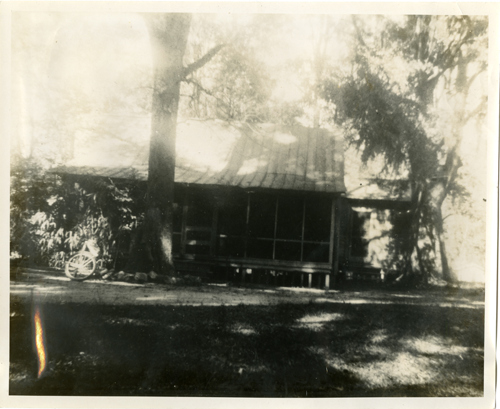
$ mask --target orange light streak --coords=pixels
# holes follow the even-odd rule
[[[35,328],[36,335],[35,336],[35,340],[38,357],[39,366],[38,373],[38,377],[40,377],[44,370],[46,366],[46,356],[44,343],[43,336],[43,330],[40,315],[39,309],[37,308],[34,316]]]

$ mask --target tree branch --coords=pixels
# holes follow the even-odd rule
[[[444,51],[440,53],[444,60],[442,64],[442,68],[436,73],[428,77],[428,81],[436,80],[449,69],[453,67],[453,62],[455,58],[458,54],[462,46],[465,42],[465,38],[458,41],[452,40],[448,45]]]
[[[211,60],[222,48],[226,46],[225,44],[220,44],[216,46],[215,46],[202,57],[196,61],[184,68],[183,78],[184,77],[185,78],[192,73],[203,66]]]
[[[481,111],[485,110],[487,101],[486,98],[483,98],[474,110],[472,111],[465,117],[464,122],[465,123],[466,123],[472,118],[478,114],[482,112]]]
[[[470,77],[467,81],[466,87],[466,91],[467,93],[471,86],[474,81],[480,74],[486,70],[486,64],[481,64],[481,65],[478,71]]]
[[[353,14],[351,17],[351,20],[355,29],[358,40],[361,44],[362,46],[366,47],[366,44],[364,40],[362,35],[361,30],[358,25],[356,17]]]
[[[199,89],[199,90],[212,97],[219,101],[225,105],[227,104],[223,101],[224,100],[213,93],[213,92],[205,88],[200,84],[196,81],[192,79],[186,79],[185,81],[193,85]]]

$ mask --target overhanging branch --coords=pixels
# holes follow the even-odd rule
[[[216,95],[211,91],[205,88],[200,84],[196,81],[192,79],[186,79],[185,81],[193,85],[199,89],[199,90],[208,95],[214,98],[218,101],[226,105],[225,101],[221,98]]]
[[[226,46],[225,44],[220,44],[216,46],[215,46],[202,57],[196,61],[184,68],[184,78],[185,78],[192,73],[203,66],[211,60],[222,48]]]

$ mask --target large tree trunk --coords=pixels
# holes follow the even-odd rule
[[[408,249],[413,255],[417,262],[408,261],[406,274],[415,277],[417,281],[426,282],[433,274],[449,283],[455,282],[456,278],[449,266],[444,238],[444,228],[442,212],[442,206],[451,186],[456,179],[461,163],[458,153],[463,135],[463,129],[469,119],[465,114],[465,109],[468,90],[466,70],[466,64],[459,52],[458,73],[456,80],[458,93],[455,116],[454,126],[452,131],[455,136],[455,142],[448,150],[445,163],[436,174],[426,175],[424,170],[414,160],[419,157],[419,152],[410,152],[410,165],[413,175],[418,175],[421,181],[415,184],[412,201],[412,225]],[[424,102],[423,106],[429,106],[431,102],[431,97],[437,84],[437,78],[422,79],[422,86],[416,89],[423,88],[425,91],[423,95],[419,94],[420,99]],[[425,236],[433,243],[435,258],[429,260],[429,254],[423,256],[420,241],[421,228],[426,230]]]
[[[154,86],[152,102],[152,120],[150,144],[147,201],[144,222],[132,241],[127,269],[153,270],[159,274],[175,275],[172,253],[173,213],[176,151],[175,153],[177,116],[179,103],[181,82],[189,75],[207,63],[223,48],[224,44],[217,45],[198,60],[185,67],[183,63],[192,15],[176,13],[168,14],[144,14],[150,37],[154,70]]]
[[[429,279],[423,254],[419,244],[421,236],[422,222],[422,209],[424,205],[425,187],[420,183],[413,183],[412,190],[411,207],[410,211],[411,217],[410,226],[408,226],[409,232],[408,238],[405,246],[403,252],[406,262],[406,268],[404,272],[403,278],[406,283],[410,285],[423,284],[427,284]]]
[[[436,229],[436,234],[439,246],[439,250],[441,266],[442,279],[448,283],[456,282],[456,278],[453,274],[449,266],[444,238],[443,218],[441,208],[437,208],[434,215],[435,219],[434,225]]]
[[[441,179],[437,181],[415,184],[412,200],[411,215],[411,220],[409,228],[409,237],[404,251],[406,262],[406,270],[403,278],[409,285],[420,284],[427,284],[432,277],[438,278],[450,283],[456,282],[456,278],[449,266],[444,237],[444,226],[442,214],[442,206],[447,194],[446,190],[445,179]]]
[[[468,118],[465,112],[468,90],[472,82],[467,80],[467,65],[460,51],[458,55],[456,85],[458,93],[456,99],[454,124],[452,131],[454,138],[454,144],[449,147],[444,165],[434,181],[428,183],[424,206],[424,211],[427,212],[428,226],[435,243],[435,252],[438,259],[433,262],[434,267],[433,269],[438,275],[438,277],[450,284],[456,282],[457,278],[450,268],[446,251],[446,246],[444,238],[444,226],[442,212],[442,207],[452,185],[455,181],[457,177],[458,171],[462,164],[459,155],[460,148],[463,136],[463,130],[468,120]]]
[[[447,188],[445,179],[441,179],[432,184],[429,188],[429,192],[426,205],[430,216],[431,227],[434,233],[437,246],[436,252],[439,256],[439,261],[440,265],[435,268],[441,278],[448,283],[452,283],[456,281],[456,277],[452,272],[449,266],[444,238],[444,228],[442,212],[442,206],[447,194]]]
[[[152,103],[152,119],[149,161],[149,170],[147,196],[147,206],[140,244],[143,250],[145,262],[158,273],[171,275],[175,274],[172,255],[172,239],[175,165],[175,149],[177,116],[180,93],[180,85],[184,75],[183,59],[190,27],[191,16],[186,14],[175,14],[154,14],[145,16],[149,32],[152,49],[154,72],[154,87]]]

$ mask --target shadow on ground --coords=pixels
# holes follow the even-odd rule
[[[48,302],[40,305],[48,364],[44,374],[38,379],[31,306],[13,298],[11,302],[10,355],[10,395],[21,395],[252,396],[280,397],[395,396],[483,396],[483,369],[484,309],[428,305],[371,303],[369,299],[362,303],[322,303],[220,306],[136,305],[108,305]]]

